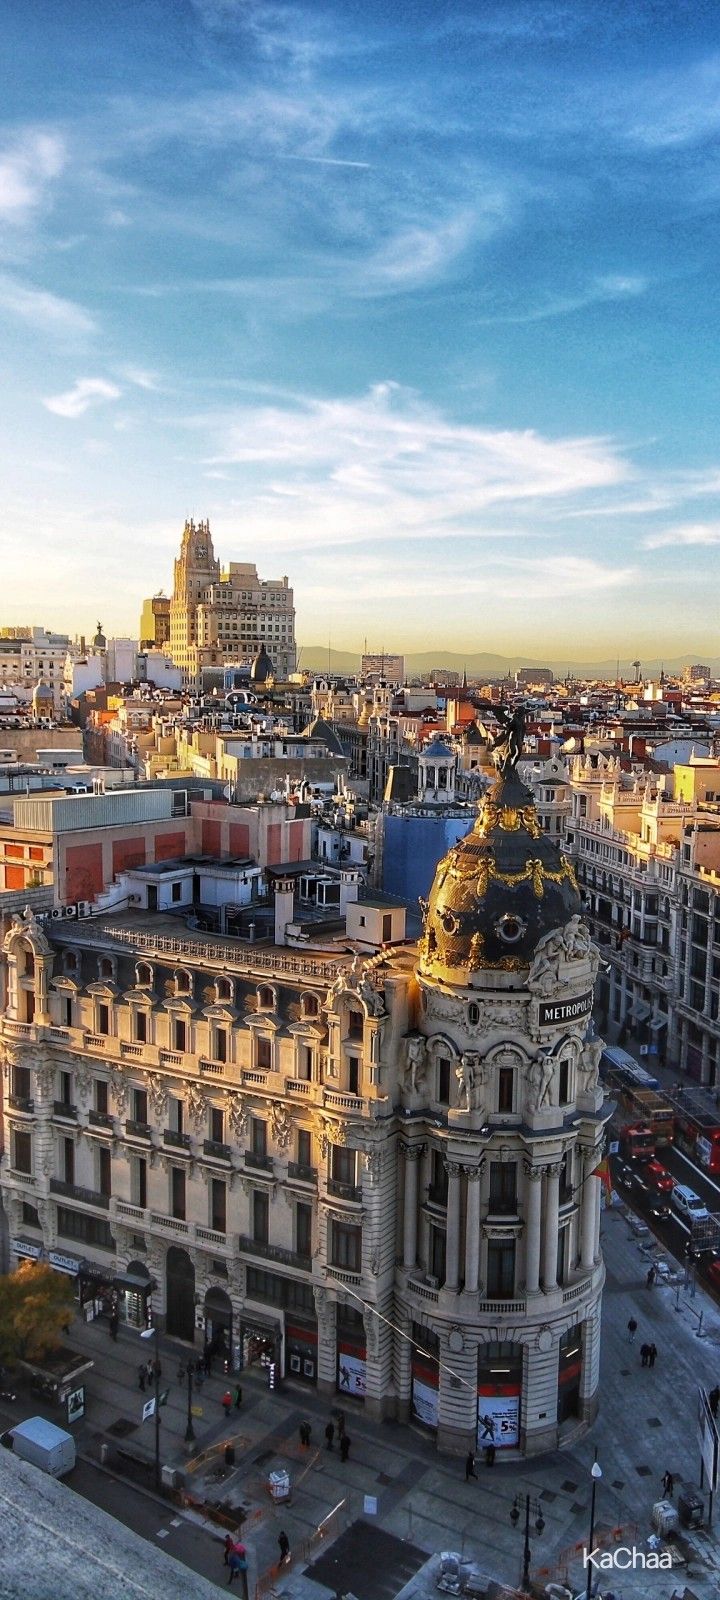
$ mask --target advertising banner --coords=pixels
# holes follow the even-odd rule
[[[477,1445],[479,1449],[491,1444],[498,1448],[518,1446],[519,1441],[520,1394],[480,1394],[478,1400]]]
[[[413,1375],[412,1386],[412,1408],[414,1416],[425,1426],[434,1428],[438,1427],[438,1416],[439,1400],[437,1387]]]
[[[366,1392],[366,1362],[364,1352],[362,1355],[357,1351],[351,1353],[340,1348],[338,1354],[337,1388],[339,1392],[364,1397]]]

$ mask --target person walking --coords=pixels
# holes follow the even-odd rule
[[[654,1342],[649,1345],[648,1365],[651,1369],[654,1367],[658,1352]]]
[[[225,1537],[224,1544],[224,1564],[228,1566],[229,1557],[235,1546],[235,1541],[232,1535],[228,1533]]]
[[[645,1342],[640,1346],[641,1364],[642,1367],[647,1367],[649,1362],[650,1350],[650,1345]]]
[[[471,1477],[476,1478],[474,1452],[470,1450],[467,1456],[465,1466],[465,1477],[466,1483]]]
[[[348,1458],[350,1450],[351,1442],[349,1435],[344,1431],[340,1439],[340,1454],[342,1462],[346,1462]]]
[[[636,1320],[632,1315],[627,1323],[628,1341],[631,1345],[634,1341],[638,1325]]]
[[[485,1464],[489,1467],[494,1466],[495,1461],[496,1447],[494,1443],[490,1443],[485,1448]]]
[[[335,1432],[334,1424],[330,1420],[325,1428],[326,1450],[332,1451],[333,1447]]]
[[[238,1384],[235,1389],[234,1404],[236,1410],[240,1410],[242,1403],[242,1387]]]
[[[117,1339],[119,1325],[119,1315],[117,1309],[113,1309],[109,1319],[109,1330],[110,1336],[114,1343]]]
[[[152,1387],[154,1380],[155,1368],[152,1360],[148,1360],[146,1364],[146,1379],[148,1386]]]
[[[299,1431],[300,1443],[303,1448],[308,1448],[310,1444],[311,1434],[311,1426],[308,1421],[304,1421],[300,1424]]]
[[[229,1417],[232,1404],[232,1396],[229,1390],[226,1390],[222,1398],[222,1404],[226,1418]]]
[[[646,1285],[648,1289],[652,1288],[654,1284],[656,1276],[656,1269],[654,1265],[651,1265],[647,1272],[646,1281]]]
[[[290,1548],[289,1539],[286,1532],[283,1529],[278,1536],[278,1543],[280,1554],[280,1566],[288,1564],[290,1560]]]
[[[232,1584],[236,1576],[247,1572],[247,1561],[245,1547],[239,1543],[232,1548],[228,1557],[228,1565],[230,1569],[230,1574],[228,1580],[228,1584]]]
[[[672,1473],[666,1469],[663,1477],[662,1484],[663,1495],[667,1499],[672,1499],[674,1491],[674,1479]]]

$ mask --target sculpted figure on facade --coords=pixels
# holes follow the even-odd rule
[[[292,1131],[292,1119],[287,1107],[279,1102],[273,1102],[270,1113],[270,1121],[273,1136],[280,1150],[286,1150],[290,1142]]]
[[[531,1060],[528,1073],[529,1091],[529,1105],[531,1110],[539,1110],[551,1103],[551,1091],[554,1075],[554,1062],[551,1056],[543,1049],[539,1049]]]
[[[586,925],[579,915],[573,915],[564,927],[556,929],[545,935],[538,944],[528,977],[528,988],[534,993],[546,997],[554,994],[562,981],[560,968],[567,963],[582,960],[587,961],[591,968],[591,983],[595,979],[599,962],[599,957],[593,945]]]
[[[596,1087],[598,1082],[600,1061],[604,1047],[601,1039],[585,1040],[578,1064],[578,1085],[581,1092],[590,1094]]]
[[[167,1080],[157,1073],[148,1073],[147,1078],[147,1090],[152,1108],[157,1117],[161,1117],[167,1107],[169,1090]]]
[[[188,1086],[186,1093],[186,1103],[190,1120],[196,1129],[200,1128],[207,1113],[207,1099],[203,1088],[192,1082]]]
[[[409,1034],[405,1042],[405,1053],[406,1057],[405,1072],[406,1084],[413,1093],[417,1093],[424,1078],[427,1062],[427,1043],[425,1037],[420,1034]]]
[[[241,1142],[244,1134],[249,1112],[241,1094],[226,1094],[225,1101],[225,1108],[230,1126],[237,1142]]]
[[[456,1069],[456,1076],[459,1086],[459,1108],[470,1112],[477,1108],[477,1098],[482,1079],[479,1055],[474,1052],[464,1052]]]

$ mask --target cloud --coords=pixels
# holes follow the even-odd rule
[[[0,274],[0,309],[40,331],[64,336],[75,334],[88,334],[95,330],[96,324],[92,316],[82,307],[53,293],[30,286],[6,274]]]
[[[48,182],[61,172],[65,164],[65,151],[63,142],[58,135],[42,131],[28,130],[0,153],[0,217],[9,223],[24,223],[44,199]]]
[[[121,368],[121,375],[126,381],[144,391],[153,392],[158,392],[161,386],[156,374],[145,369],[130,365]]]
[[[648,535],[643,541],[644,549],[655,549],[694,546],[714,546],[720,544],[720,522],[683,524],[667,528],[655,534]]]
[[[113,383],[103,379],[93,378],[77,379],[73,388],[61,394],[43,399],[42,403],[51,412],[66,419],[77,420],[94,404],[117,399],[121,396],[121,389]]]
[[[574,293],[549,295],[536,306],[481,316],[477,319],[480,325],[499,323],[510,325],[522,325],[566,316],[593,306],[633,299],[645,293],[649,286],[649,280],[638,274],[617,274],[594,276],[586,285]]]

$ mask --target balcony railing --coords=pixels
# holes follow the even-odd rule
[[[144,1122],[127,1119],[125,1122],[125,1131],[127,1136],[141,1139],[147,1142],[151,1142],[151,1135],[152,1131],[150,1125]]]
[[[273,1160],[271,1156],[250,1151],[245,1151],[245,1165],[250,1167],[269,1172],[273,1172]]]
[[[361,1186],[353,1184],[330,1177],[327,1181],[327,1193],[337,1198],[356,1203],[362,1201],[362,1190]]]
[[[189,1234],[190,1224],[186,1220],[167,1216],[163,1214],[151,1213],[150,1220],[152,1227],[177,1235],[181,1235],[185,1236]]]
[[[125,1041],[121,1041],[120,1046],[120,1055],[139,1059],[144,1056],[146,1048],[144,1044]]]
[[[195,1231],[195,1235],[197,1242],[220,1249],[226,1248],[229,1242],[227,1232],[208,1228],[197,1225]]]
[[[311,1166],[291,1161],[288,1164],[288,1178],[293,1180],[310,1184],[317,1186],[317,1170]]]
[[[227,1162],[231,1161],[231,1146],[222,1142],[210,1139],[204,1139],[203,1150],[206,1157]]]
[[[344,1092],[325,1089],[323,1096],[324,1104],[329,1107],[350,1113],[363,1114],[366,1110],[366,1103],[363,1097]]]
[[[238,1242],[240,1252],[256,1256],[304,1271],[311,1271],[312,1258],[288,1249],[240,1235]]]
[[[110,1203],[110,1196],[85,1187],[69,1183],[51,1177],[49,1184],[50,1193],[65,1198],[99,1209],[108,1210]]]
[[[53,1106],[53,1117],[67,1120],[76,1121],[78,1113],[76,1106],[68,1102],[60,1101],[54,1101]]]
[[[311,1080],[292,1078],[285,1080],[285,1092],[290,1095],[309,1096],[313,1086]]]
[[[88,1114],[88,1121],[90,1126],[112,1131],[114,1126],[114,1119],[110,1113],[91,1109]]]
[[[181,1132],[169,1129],[163,1130],[163,1141],[165,1145],[178,1149],[183,1150],[189,1153],[191,1148],[191,1135],[186,1132]]]
[[[199,1068],[202,1073],[217,1075],[224,1075],[227,1063],[205,1057],[199,1057]]]
[[[108,1036],[89,1033],[85,1033],[84,1038],[84,1046],[96,1049],[106,1049],[107,1041]]]
[[[34,1110],[34,1102],[31,1097],[11,1094],[8,1097],[8,1105],[9,1109],[21,1113],[32,1114]]]
[[[183,1062],[183,1057],[180,1053],[166,1049],[159,1049],[159,1055],[160,1061],[166,1065],[181,1066]]]

